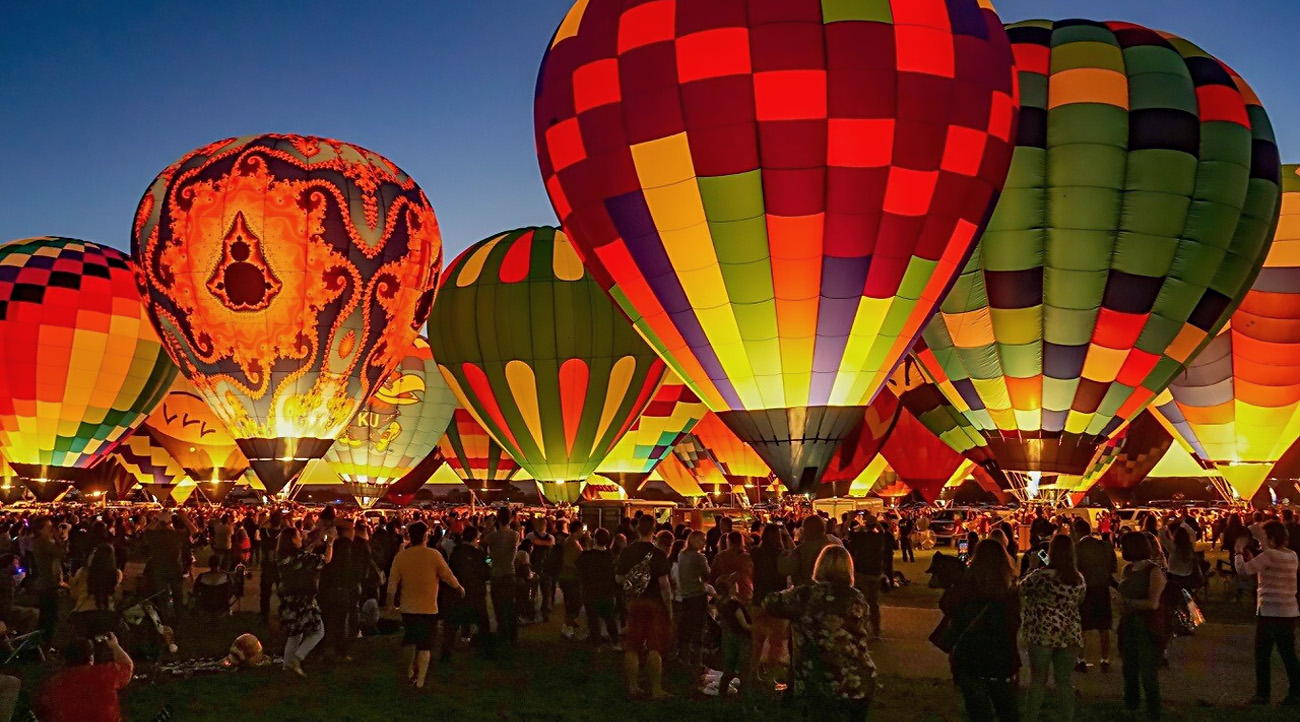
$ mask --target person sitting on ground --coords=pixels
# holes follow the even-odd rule
[[[130,681],[134,667],[132,659],[119,644],[115,635],[110,633],[101,638],[111,654],[111,662],[96,663],[95,642],[90,639],[80,638],[71,641],[64,647],[62,655],[66,667],[48,680],[36,704],[41,722],[119,722],[122,718],[118,694]]]

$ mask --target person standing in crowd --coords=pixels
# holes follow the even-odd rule
[[[594,545],[581,553],[576,563],[584,601],[589,632],[588,641],[593,647],[599,647],[606,637],[615,652],[621,651],[617,618],[617,595],[618,587],[615,577],[615,559],[609,548],[612,536],[609,530],[602,527],[594,532]]]
[[[77,571],[70,583],[70,594],[73,600],[72,621],[78,635],[90,638],[113,631],[117,627],[116,596],[124,574],[117,566],[114,548],[110,544],[102,543],[90,553],[87,564]]]
[[[879,521],[872,513],[866,512],[864,524],[849,534],[846,543],[853,559],[855,570],[855,582],[858,588],[862,592],[870,611],[871,639],[880,639],[882,630],[880,604],[880,596],[887,566],[887,560],[892,559],[893,554],[888,534],[882,532]]]
[[[532,565],[536,575],[537,594],[540,617],[543,622],[549,622],[551,610],[554,605],[555,593],[557,582],[553,560],[556,550],[556,538],[549,531],[547,518],[538,517],[533,519],[532,530],[527,537],[533,544]]]
[[[113,633],[108,633],[103,639],[112,660],[102,664],[96,660],[95,644],[90,639],[80,638],[71,641],[63,649],[62,655],[65,668],[47,681],[35,706],[43,722],[119,722],[122,718],[118,693],[131,681],[134,668],[133,660],[121,646]]]
[[[754,572],[752,558],[746,549],[745,536],[742,532],[733,530],[727,534],[724,540],[724,547],[713,559],[710,565],[709,579],[710,583],[725,575],[734,575],[745,580],[752,585]]]
[[[742,678],[742,691],[749,695],[752,691],[753,679],[750,663],[751,654],[749,649],[752,630],[752,622],[749,605],[752,600],[752,586],[747,578],[734,573],[719,578],[716,583],[718,598],[718,620],[722,635],[721,644],[721,674],[718,685],[718,696],[725,699],[729,695],[732,681],[738,678]]]
[[[944,646],[948,649],[952,676],[963,697],[967,719],[971,722],[1017,722],[1019,718],[1018,691],[1018,674],[1021,663],[1017,643],[1020,620],[1020,599],[1010,555],[996,542],[985,538],[975,546],[967,574],[940,598],[940,608],[946,616],[942,636]]]
[[[787,656],[788,622],[762,609],[762,604],[768,595],[783,591],[788,587],[788,578],[781,570],[781,561],[787,550],[788,535],[780,525],[770,522],[763,527],[759,544],[752,555],[754,564],[753,621],[751,628],[751,651],[753,658],[751,664],[754,677],[759,680],[765,680],[765,670],[783,663]]]
[[[261,540],[259,558],[259,614],[263,624],[268,624],[270,619],[272,595],[279,580],[278,573],[278,560],[276,556],[279,535],[284,522],[279,510],[274,510],[268,517],[259,530]]]
[[[1073,722],[1075,697],[1072,675],[1077,655],[1081,653],[1083,644],[1080,606],[1085,596],[1086,582],[1077,567],[1074,543],[1070,536],[1058,535],[1050,541],[1048,565],[1026,576],[1020,585],[1023,634],[1028,646],[1030,669],[1030,682],[1025,697],[1024,718],[1029,722],[1036,722],[1046,694],[1049,670],[1054,679],[1058,718],[1063,722]]]
[[[490,558],[490,589],[492,605],[497,624],[497,634],[510,648],[518,645],[519,624],[517,606],[518,597],[515,572],[515,559],[520,541],[519,533],[511,527],[512,513],[507,507],[501,507],[496,514],[496,529],[485,535],[483,542]]]
[[[438,602],[440,588],[445,584],[462,597],[466,592],[440,553],[426,545],[427,525],[423,522],[414,522],[407,527],[407,546],[396,554],[389,575],[389,594],[385,607],[393,608],[395,599],[400,596],[400,610],[403,626],[403,670],[407,675],[408,682],[418,689],[423,688],[430,664],[439,611]]]
[[[1114,576],[1118,570],[1116,555],[1113,545],[1103,537],[1093,534],[1089,523],[1081,518],[1074,521],[1075,532],[1079,539],[1075,550],[1078,568],[1085,580],[1086,588],[1080,611],[1083,635],[1093,630],[1098,633],[1100,651],[1099,668],[1104,674],[1110,671],[1111,633],[1114,624],[1111,591],[1115,584]],[[1076,672],[1087,672],[1088,667],[1082,646],[1076,664]]]
[[[318,601],[319,572],[332,559],[334,538],[331,534],[324,537],[322,553],[303,543],[302,533],[294,528],[288,528],[281,532],[277,554],[279,566],[280,603],[279,612],[282,629],[287,638],[284,654],[283,668],[301,677],[306,677],[302,664],[306,657],[324,637],[324,625]]]
[[[49,517],[41,517],[34,523],[33,562],[32,568],[34,589],[36,594],[39,612],[38,627],[47,646],[53,643],[59,610],[59,590],[64,581],[63,565],[68,553],[66,535],[57,529]]]
[[[646,694],[640,683],[640,672],[644,666],[648,683],[650,699],[658,701],[670,697],[663,685],[663,656],[672,646],[672,624],[671,589],[668,577],[670,570],[667,555],[654,544],[655,521],[650,515],[637,518],[637,540],[629,544],[619,557],[616,566],[616,574],[627,595],[627,625],[625,639],[624,669],[628,693],[631,698],[637,699]]]
[[[220,569],[233,569],[234,561],[232,557],[233,541],[233,528],[230,514],[226,513],[212,518],[209,524],[209,533],[213,554],[220,559]]]
[[[844,547],[826,544],[816,559],[810,583],[767,595],[761,606],[767,612],[790,621],[792,642],[790,695],[802,704],[805,715],[814,713],[827,719],[864,721],[876,689],[876,670],[868,648],[870,611],[863,595],[855,586],[853,559]]]
[[[440,660],[446,662],[450,660],[456,637],[463,632],[467,634],[472,626],[477,625],[478,629],[477,643],[485,656],[494,657],[495,653],[492,642],[487,605],[487,582],[489,570],[485,552],[480,547],[480,538],[476,526],[465,526],[460,535],[460,541],[453,550],[449,560],[449,568],[464,590],[460,599],[451,598],[452,607],[443,614],[443,642]]]
[[[816,562],[825,546],[841,544],[839,540],[826,532],[826,520],[817,514],[804,518],[800,530],[800,540],[786,560],[784,570],[796,586],[811,584]]]
[[[351,660],[349,652],[350,642],[357,637],[358,625],[361,561],[354,550],[355,528],[351,519],[342,518],[336,521],[337,537],[334,542],[332,557],[321,573],[320,594],[325,635],[326,650],[345,660]]]
[[[682,606],[678,644],[680,657],[696,675],[703,671],[702,646],[705,619],[708,615],[709,587],[709,564],[704,554],[706,534],[694,530],[688,537],[686,547],[681,553],[678,560],[677,580]]]
[[[725,543],[728,535],[733,530],[733,521],[729,516],[719,515],[714,518],[714,526],[706,532],[705,556],[709,559],[714,559]]]
[[[1161,695],[1157,673],[1167,629],[1161,602],[1167,581],[1165,574],[1153,560],[1153,538],[1145,532],[1128,532],[1121,537],[1120,544],[1122,558],[1127,562],[1119,586],[1123,607],[1119,624],[1119,643],[1122,665],[1125,707],[1135,713],[1145,692],[1147,716],[1151,719],[1159,719],[1162,707]]]
[[[1295,632],[1300,609],[1297,603],[1297,554],[1289,548],[1287,528],[1282,522],[1274,520],[1263,524],[1267,545],[1263,552],[1254,556],[1242,541],[1234,551],[1234,568],[1239,575],[1255,575],[1257,579],[1257,621],[1255,639],[1255,662],[1256,692],[1250,704],[1266,705],[1271,703],[1271,653],[1276,646],[1286,672],[1289,690],[1282,705],[1291,707],[1300,706],[1300,663],[1297,659]]]
[[[576,568],[576,560],[583,550],[586,535],[583,523],[576,519],[569,522],[568,533],[559,550],[560,558],[558,581],[563,596],[565,620],[561,633],[564,638],[571,639],[576,637],[579,617],[583,609],[580,580]]]
[[[198,528],[182,510],[169,517],[166,513],[159,515],[144,533],[143,538],[146,551],[145,576],[149,583],[150,596],[162,594],[158,604],[168,615],[175,607],[183,602],[183,579],[188,563],[187,547],[193,534],[197,534]]]
[[[915,557],[912,540],[912,534],[915,528],[915,523],[910,513],[904,515],[899,519],[898,526],[898,544],[901,551],[901,558],[903,562],[915,562]],[[855,563],[858,561],[855,557]]]

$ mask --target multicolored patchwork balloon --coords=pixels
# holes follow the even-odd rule
[[[713,464],[726,482],[732,486],[764,487],[773,479],[773,472],[761,456],[722,421],[719,414],[709,412],[696,426],[690,436],[696,441],[697,447],[695,454],[699,456],[699,448],[705,452],[707,460]],[[718,486],[712,478],[698,474],[702,484]]]
[[[1264,266],[1229,323],[1168,387],[1186,425],[1179,428],[1192,435],[1188,441],[1226,478],[1241,498],[1251,499],[1263,483],[1271,468],[1300,436],[1300,165],[1285,165],[1282,170],[1281,217]]]
[[[1005,471],[1081,475],[1102,445],[1157,396],[1218,333],[1249,288],[1264,261],[1279,209],[1279,156],[1267,115],[1248,85],[1221,62],[1181,38],[1123,22],[1025,21],[1008,27],[1019,73],[1023,106],[1011,172],[986,233],[923,336],[933,355],[918,357],[932,374],[950,379],[949,400],[962,407]]]
[[[663,377],[665,367],[589,275],[563,231],[542,226],[506,232],[470,246],[447,269],[429,323],[429,339],[441,372],[459,401],[535,480],[544,497],[555,503],[578,501],[582,485],[644,410]]]
[[[269,490],[276,492],[299,475],[309,459],[321,457],[404,355],[428,314],[441,263],[441,239],[435,215],[420,187],[390,161],[359,146],[317,137],[267,134],[221,140],[193,151],[162,172],[145,194],[136,213],[132,243],[149,312],[173,359],[234,437]]]
[[[135,283],[132,259],[112,248],[76,239],[45,237],[15,241],[0,245],[0,385],[0,450],[19,478],[35,483],[39,480],[74,482],[88,475],[92,466],[102,459],[156,407],[177,374],[149,320]]]
[[[837,497],[849,496],[853,483],[867,468],[890,436],[903,410],[896,396],[887,388],[882,390],[865,412],[863,421],[844,439],[829,463],[822,479],[822,494]]]
[[[389,485],[406,476],[436,448],[458,406],[456,399],[439,372],[427,340],[418,336],[400,363],[383,382],[337,439],[324,458],[363,508],[370,508],[383,497]]]
[[[838,443],[858,425],[866,408],[935,309],[983,228],[1007,172],[1019,105],[1008,38],[989,2],[979,0],[579,0],[558,28],[540,69],[533,116],[541,171],[554,207],[594,277],[676,372],[763,458],[792,491],[812,493]]]
[[[519,464],[487,432],[471,413],[461,406],[454,410],[451,422],[438,447],[448,466],[474,494],[493,500],[503,494],[519,470]]]
[[[148,429],[142,427],[116,447],[111,457],[127,471],[134,476],[135,480],[152,496],[159,497],[170,494],[171,490],[189,477],[185,471],[166,449],[151,434]]]
[[[599,474],[621,485],[630,494],[635,494],[686,433],[690,433],[701,418],[708,413],[708,407],[674,374],[668,371],[662,383],[641,415],[605,458],[597,470]]]

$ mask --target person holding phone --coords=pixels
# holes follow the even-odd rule
[[[1249,702],[1255,705],[1269,705],[1271,694],[1271,651],[1276,647],[1287,674],[1289,691],[1282,705],[1291,707],[1300,706],[1300,663],[1297,659],[1295,632],[1300,607],[1297,603],[1297,554],[1288,547],[1288,530],[1282,522],[1274,520],[1264,523],[1263,530],[1267,547],[1257,555],[1247,548],[1245,537],[1238,539],[1234,555],[1234,568],[1239,575],[1253,575],[1257,577],[1257,621],[1255,639],[1256,694]]]

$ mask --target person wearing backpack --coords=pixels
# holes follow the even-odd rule
[[[666,554],[654,544],[655,519],[647,515],[637,519],[637,541],[629,544],[619,557],[615,570],[617,579],[623,587],[627,602],[627,621],[624,668],[629,696],[635,699],[645,694],[639,682],[641,667],[646,669],[650,700],[662,700],[669,697],[662,684],[663,657],[672,647],[672,616],[670,574],[671,568]]]
[[[1016,722],[1019,718],[1018,692],[1018,673],[1021,664],[1017,640],[1020,623],[1020,598],[1011,559],[1002,545],[991,539],[984,539],[975,546],[968,573],[940,598],[940,608],[945,615],[936,643],[948,654],[953,678],[963,697],[966,716],[970,722]]]
[[[306,656],[324,638],[324,628],[321,610],[317,600],[319,574],[324,565],[331,561],[333,554],[333,535],[325,536],[323,553],[304,546],[301,532],[291,527],[281,532],[277,550],[280,591],[280,604],[279,611],[282,629],[287,638],[284,654],[284,668],[302,677],[306,676],[301,665]]]

